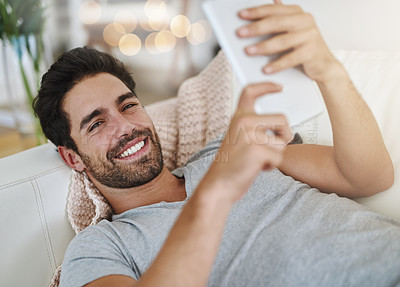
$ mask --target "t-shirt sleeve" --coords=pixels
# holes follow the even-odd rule
[[[100,231],[94,227],[90,227],[80,233],[72,240],[67,249],[61,269],[60,287],[82,286],[95,280],[108,275],[125,275],[131,277],[137,281],[139,277],[139,271],[135,266],[124,254],[120,247],[114,242],[110,236]]]

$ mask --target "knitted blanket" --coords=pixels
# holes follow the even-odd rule
[[[177,97],[150,105],[146,109],[153,121],[160,138],[165,166],[171,170],[182,165],[195,153],[220,134],[225,132],[229,124],[231,115],[232,95],[232,69],[221,51],[200,74],[187,80],[180,86]],[[90,180],[85,172],[80,173],[73,170],[71,174],[71,179],[67,207],[68,218],[75,232],[78,233],[90,225],[96,224],[103,219],[110,219],[113,212],[112,208]],[[59,286],[61,266],[56,269],[50,286]]]

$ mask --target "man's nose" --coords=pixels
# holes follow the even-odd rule
[[[130,135],[135,128],[135,126],[129,119],[118,113],[113,117],[114,127],[114,135],[118,137],[118,138]]]

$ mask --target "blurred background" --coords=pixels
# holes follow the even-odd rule
[[[0,158],[45,142],[38,123],[34,118],[30,107],[37,90],[41,76],[61,53],[75,47],[87,45],[109,53],[122,60],[132,73],[137,84],[137,92],[142,103],[146,105],[164,99],[175,96],[181,82],[199,72],[212,58],[218,49],[209,24],[202,13],[201,0],[45,0],[0,0]]]
[[[30,107],[37,90],[40,78],[57,56],[63,52],[79,46],[88,45],[110,53],[124,62],[132,73],[137,83],[137,92],[143,104],[148,104],[164,99],[175,96],[181,82],[199,72],[212,58],[218,49],[209,24],[205,19],[201,7],[202,0],[0,0],[0,158],[17,152],[44,142],[38,123],[34,118]],[[367,1],[363,0],[284,0],[284,4],[299,4],[306,11],[313,15],[324,38],[330,49],[338,51],[361,51],[396,52],[400,51],[400,30],[400,0]],[[229,0],[225,0],[229,9]],[[273,0],[264,0],[270,4]]]

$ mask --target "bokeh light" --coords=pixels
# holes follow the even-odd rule
[[[140,51],[141,47],[141,41],[137,35],[133,34],[124,34],[126,35],[122,36],[119,42],[119,48],[122,53],[128,56],[132,56],[137,54]]]
[[[149,21],[141,21],[140,24],[141,26],[145,31],[152,32],[153,30],[149,23],[147,22]]]
[[[119,45],[119,42],[122,36],[126,34],[126,32],[123,26],[119,23],[110,23],[104,28],[103,33],[103,38],[105,42],[111,46],[115,46],[114,47]]]
[[[193,23],[190,28],[190,32],[188,33],[187,38],[190,43],[194,45],[197,45],[202,43],[205,42],[206,38],[206,31],[202,24],[198,23]]]
[[[79,18],[83,24],[93,24],[97,23],[101,16],[101,7],[97,2],[93,1],[87,1],[83,3],[82,3],[79,9]]]
[[[148,23],[152,30],[155,31],[160,31],[166,29],[168,26],[168,21],[161,19],[162,20],[156,19],[149,19],[149,21]]]
[[[150,19],[155,20],[163,20],[167,15],[167,7],[164,1],[153,0],[149,0],[145,3],[144,8],[145,15]]]
[[[117,23],[121,24],[124,28],[126,33],[128,33],[132,32],[136,29],[137,25],[137,20],[135,14],[131,12],[127,11],[119,11],[114,18],[114,22]]]
[[[155,39],[158,33],[159,32],[154,32],[150,34],[146,37],[145,43],[145,47],[147,51],[151,54],[159,54],[160,52],[156,47]]]
[[[175,47],[176,43],[176,39],[174,35],[171,31],[167,30],[163,30],[159,32],[158,32],[155,38],[155,44],[157,49],[161,52],[167,52],[171,50]]]
[[[172,19],[170,24],[170,28],[172,32],[176,37],[181,38],[186,37],[188,34],[189,33],[191,24],[189,19],[186,16],[182,15],[177,15]]]
[[[151,31],[159,31],[163,30],[168,27],[169,22],[167,10],[167,7],[164,1],[154,0],[149,0],[145,3],[144,8],[144,12],[148,19],[148,24],[150,27]]]
[[[177,15],[171,19],[166,2],[162,0],[148,0],[143,2],[143,6],[145,17],[139,18],[132,11],[124,10],[118,12],[115,16],[112,23],[106,25],[103,31],[103,38],[106,43],[113,47],[119,47],[122,53],[129,56],[137,54],[143,47],[151,54],[156,54],[168,52],[175,48],[176,44],[177,38],[187,38],[187,41],[193,45],[198,45],[207,41],[212,37],[212,30],[210,25],[205,19],[192,24],[186,15]],[[86,24],[93,24],[99,22],[102,12],[101,7],[96,1],[90,0],[85,2],[80,6],[79,15],[82,22]],[[142,37],[143,43],[137,35],[133,34],[134,32]],[[143,35],[143,30],[147,31]],[[146,38],[143,37],[148,34]]]
[[[205,42],[211,39],[211,38],[213,34],[212,28],[209,22],[205,20],[201,20],[197,22],[197,23],[202,25],[205,30],[206,34],[205,36],[205,40],[204,40]]]

